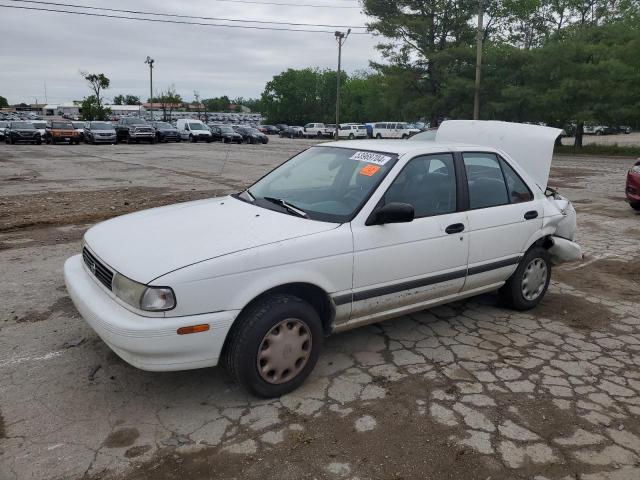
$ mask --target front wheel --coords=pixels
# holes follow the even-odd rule
[[[381,134],[378,133],[375,138],[378,139],[382,139],[382,138]]]
[[[349,140],[354,140],[355,138],[354,134],[352,132],[349,136]]]
[[[632,202],[634,203],[630,203],[631,208],[632,208],[637,211],[640,211],[640,202]]]
[[[534,247],[529,250],[521,260],[516,270],[499,291],[501,298],[506,305],[517,310],[523,311],[534,308],[543,298],[548,288],[551,276],[551,262],[549,252],[541,247]]]
[[[268,398],[280,396],[295,390],[303,383],[315,366],[322,347],[323,332],[320,318],[313,307],[298,297],[286,294],[276,294],[255,302],[240,316],[229,335],[225,349],[224,358],[226,366],[234,378],[252,393],[258,396]]]

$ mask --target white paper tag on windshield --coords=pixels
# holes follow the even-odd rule
[[[351,159],[374,164],[381,166],[385,165],[392,157],[377,153],[363,151],[359,151],[349,158]]]

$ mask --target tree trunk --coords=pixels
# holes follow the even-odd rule
[[[581,149],[583,144],[584,121],[578,121],[576,125],[575,139],[574,144],[574,148],[577,149]]]

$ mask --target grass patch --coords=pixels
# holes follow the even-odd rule
[[[590,145],[585,145],[580,149],[575,149],[573,146],[565,145],[555,147],[554,152],[556,154],[592,155],[611,156],[640,157],[640,146],[620,146],[616,144],[609,145],[595,144],[588,144]]]

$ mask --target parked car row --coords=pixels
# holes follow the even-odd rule
[[[268,136],[253,127],[241,125],[206,124],[199,120],[179,119],[174,126],[167,122],[149,122],[139,117],[122,117],[118,122],[103,121],[73,122],[66,120],[56,120],[48,122],[38,121],[0,121],[0,140],[4,139],[7,144],[19,143],[46,144],[63,143],[78,144],[82,141],[93,144],[103,143],[114,144],[119,142],[132,143],[144,142],[149,143],[190,141],[194,143],[220,141],[224,143],[235,143],[264,144],[268,143]]]

